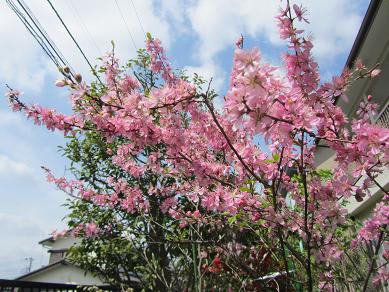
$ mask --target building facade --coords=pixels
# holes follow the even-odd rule
[[[80,239],[67,236],[55,239],[50,237],[39,242],[43,247],[47,248],[50,255],[48,265],[19,277],[15,280],[51,283],[69,284],[103,286],[107,285],[102,278],[83,270],[66,260],[66,254],[70,247],[78,243]]]
[[[346,63],[346,67],[352,68],[355,61],[359,59],[368,68],[378,67],[381,71],[380,76],[373,78],[365,78],[358,80],[349,86],[347,93],[348,101],[340,99],[336,100],[336,104],[342,108],[350,120],[356,116],[356,112],[361,102],[366,101],[369,95],[374,96],[372,101],[378,105],[377,114],[371,115],[371,121],[382,127],[389,128],[389,2],[382,0],[371,0],[370,4],[358,34]],[[352,196],[348,201],[347,208],[351,216],[361,220],[364,220],[370,217],[377,203],[382,200],[384,193],[378,186],[375,185],[370,189],[371,195],[364,198],[363,202],[359,202]],[[330,170],[334,168],[335,164],[335,155],[330,149],[325,147],[325,143],[319,142],[315,158],[315,162],[318,168]],[[376,179],[378,183],[382,186],[384,190],[389,190],[389,170],[387,167]],[[360,185],[364,179],[364,176],[356,179],[356,185]],[[389,291],[388,283],[383,283],[382,287],[383,291]],[[386,261],[379,257],[377,263],[383,263]],[[384,249],[389,249],[389,246],[384,245],[381,250],[381,254]]]
[[[370,116],[373,122],[383,127],[389,128],[389,2],[381,0],[372,0],[370,4],[345,66],[351,68],[356,60],[360,59],[369,69],[377,65],[381,71],[380,75],[375,78],[363,78],[353,83],[347,90],[348,101],[340,99],[336,100],[337,105],[343,109],[349,119],[355,117],[359,104],[366,99],[369,94],[373,96],[373,102],[378,104],[378,114]],[[360,219],[364,219],[369,217],[375,206],[383,197],[383,192],[377,187],[371,188],[371,196],[366,198],[361,202],[357,202],[355,199],[351,198],[347,208],[352,215]],[[335,155],[331,150],[325,147],[318,147],[315,159],[316,164],[318,168],[332,170],[335,165]],[[376,179],[385,190],[389,190],[389,170],[385,168],[384,172]],[[324,143],[319,142],[319,146],[325,146]],[[363,181],[363,179],[359,179],[357,185]]]

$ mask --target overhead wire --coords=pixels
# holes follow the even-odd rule
[[[95,47],[101,57],[102,53],[102,52],[100,48],[94,38],[92,34],[83,20],[75,5],[74,5],[72,0],[67,0],[69,1],[65,1],[65,2],[76,17],[79,23],[80,21],[81,25],[88,36],[91,43]]]
[[[48,43],[50,47],[54,50],[61,61],[65,66],[71,67],[69,63],[61,52],[47,33],[30,9],[23,0],[17,0],[17,1],[22,8],[41,34]]]
[[[17,0],[18,6],[11,0],[6,0],[6,3],[17,16],[29,32],[35,39],[46,54],[58,68],[67,67],[72,70],[70,72],[73,77],[73,72],[72,68],[69,63],[49,36],[27,5],[21,0]]]
[[[30,33],[37,41],[38,43],[44,51],[49,57],[56,65],[57,66],[59,66],[59,63],[55,56],[52,53],[40,36],[37,34],[35,30],[28,21],[23,13],[21,13],[12,1],[6,0],[6,2],[8,5],[14,12],[21,21],[26,28]]]
[[[144,34],[146,34],[145,30],[138,14],[137,10],[133,1],[134,0],[130,0],[130,1],[132,5],[136,16],[139,24],[140,24],[140,26]]]
[[[79,44],[67,26],[55,7],[54,6],[50,0],[47,0],[47,1],[61,23],[75,44],[85,60],[90,68],[92,73],[98,80],[101,84],[103,84],[89,60]]]
[[[126,20],[125,19],[120,7],[118,4],[117,0],[115,0],[115,2],[120,14],[123,21],[129,34],[133,45],[135,49],[136,52],[138,50],[132,34],[130,30],[129,26]]]

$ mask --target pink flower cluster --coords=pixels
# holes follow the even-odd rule
[[[354,75],[372,77],[377,75],[377,71],[367,69],[358,63],[352,71],[348,69],[327,83],[321,84],[317,65],[311,54],[313,44],[296,25],[298,21],[307,21],[304,8],[295,5],[282,10],[277,18],[281,38],[288,41],[287,51],[284,55],[284,65],[280,68],[263,63],[259,49],[243,50],[243,39],[239,39],[236,45],[229,87],[222,112],[216,110],[209,92],[198,92],[195,85],[174,74],[159,40],[149,37],[145,45],[151,59],[149,69],[157,76],[162,76],[163,81],[150,91],[142,92],[140,81],[119,69],[119,62],[113,54],[106,55],[103,64],[107,89],[102,97],[94,96],[88,84],[65,82],[70,88],[74,114],[67,116],[39,106],[28,106],[19,101],[20,92],[10,91],[8,95],[13,109],[22,111],[37,124],[42,124],[51,130],[57,129],[66,133],[75,129],[89,130],[86,125],[91,125],[110,142],[124,138],[125,143],[107,152],[112,158],[112,162],[133,178],[139,179],[148,172],[176,182],[167,186],[151,183],[147,191],[139,186],[130,185],[123,179],[109,178],[107,182],[112,188],[112,192],[101,194],[87,188],[79,181],[68,182],[65,178],[54,178],[49,172],[48,179],[64,190],[97,205],[118,208],[133,214],[143,214],[149,211],[150,205],[157,197],[161,211],[180,221],[183,228],[192,222],[207,222],[207,215],[222,214],[234,215],[243,212],[252,222],[263,221],[262,226],[271,229],[271,235],[297,238],[303,242],[309,256],[328,269],[343,257],[342,239],[337,236],[337,228],[344,225],[348,214],[341,202],[353,196],[362,201],[376,177],[389,163],[389,130],[371,124],[369,116],[375,107],[370,102],[361,104],[358,113],[359,117],[351,122],[351,130],[344,112],[333,101],[340,97],[346,98],[345,93]],[[355,242],[377,239],[383,227],[389,223],[388,201],[386,197],[376,208],[373,217],[366,221]],[[318,176],[314,160],[315,151],[323,143],[336,153],[336,166],[332,171],[332,178],[327,180]],[[98,228],[93,222],[84,227],[88,236],[97,236]],[[355,186],[351,173],[356,177],[363,175],[369,176],[361,186]],[[255,142],[260,135],[267,143],[266,148]],[[183,197],[193,203],[194,209],[182,203]],[[330,287],[328,277],[324,279],[323,286]],[[291,171],[297,173],[297,179],[290,176]]]
[[[372,217],[368,219],[364,222],[364,226],[360,229],[357,240],[361,241],[362,240],[366,241],[373,240],[378,240],[382,232],[386,232],[385,229],[389,224],[389,207],[388,203],[389,199],[389,196],[386,196],[382,202],[378,203],[374,210]]]

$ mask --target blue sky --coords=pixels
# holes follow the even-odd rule
[[[12,113],[7,106],[6,97],[0,100],[0,247],[0,278],[12,277],[21,273],[26,264],[25,257],[34,257],[33,267],[37,268],[48,263],[47,252],[36,243],[46,237],[52,230],[64,228],[64,223],[60,221],[66,215],[66,209],[60,205],[65,202],[66,196],[46,182],[40,166],[45,165],[59,175],[66,174],[66,162],[57,151],[57,146],[65,143],[61,133],[52,133],[43,128],[34,125],[19,113]],[[286,45],[279,40],[274,19],[279,3],[275,0],[186,0],[133,0],[144,29],[162,40],[175,67],[198,73],[208,78],[213,77],[216,90],[223,96],[228,85],[234,44],[241,32],[245,37],[245,47],[259,46],[264,60],[281,65],[280,55]],[[54,82],[59,76],[55,67],[41,50],[3,0],[0,4],[0,36],[2,40],[0,70],[0,85],[4,92],[7,83],[25,93],[25,100],[51,106],[65,112],[70,112],[65,90],[55,89]],[[302,0],[303,5],[308,7],[311,24],[307,28],[313,35],[315,48],[313,52],[317,58],[323,78],[328,79],[334,74],[339,74],[344,65],[368,5],[369,0],[330,0],[326,1]],[[57,0],[54,4],[88,56],[95,63],[97,57],[110,48],[110,39],[115,41],[119,58],[125,60],[135,55],[135,49],[115,1],[93,1]],[[87,80],[91,78],[87,66],[45,1],[28,1],[31,9],[73,67],[84,75]],[[144,36],[130,0],[117,0],[118,4],[138,48],[143,46]]]

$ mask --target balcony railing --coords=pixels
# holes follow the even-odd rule
[[[381,111],[377,116],[375,120],[375,123],[380,126],[385,128],[389,128],[389,99]]]

